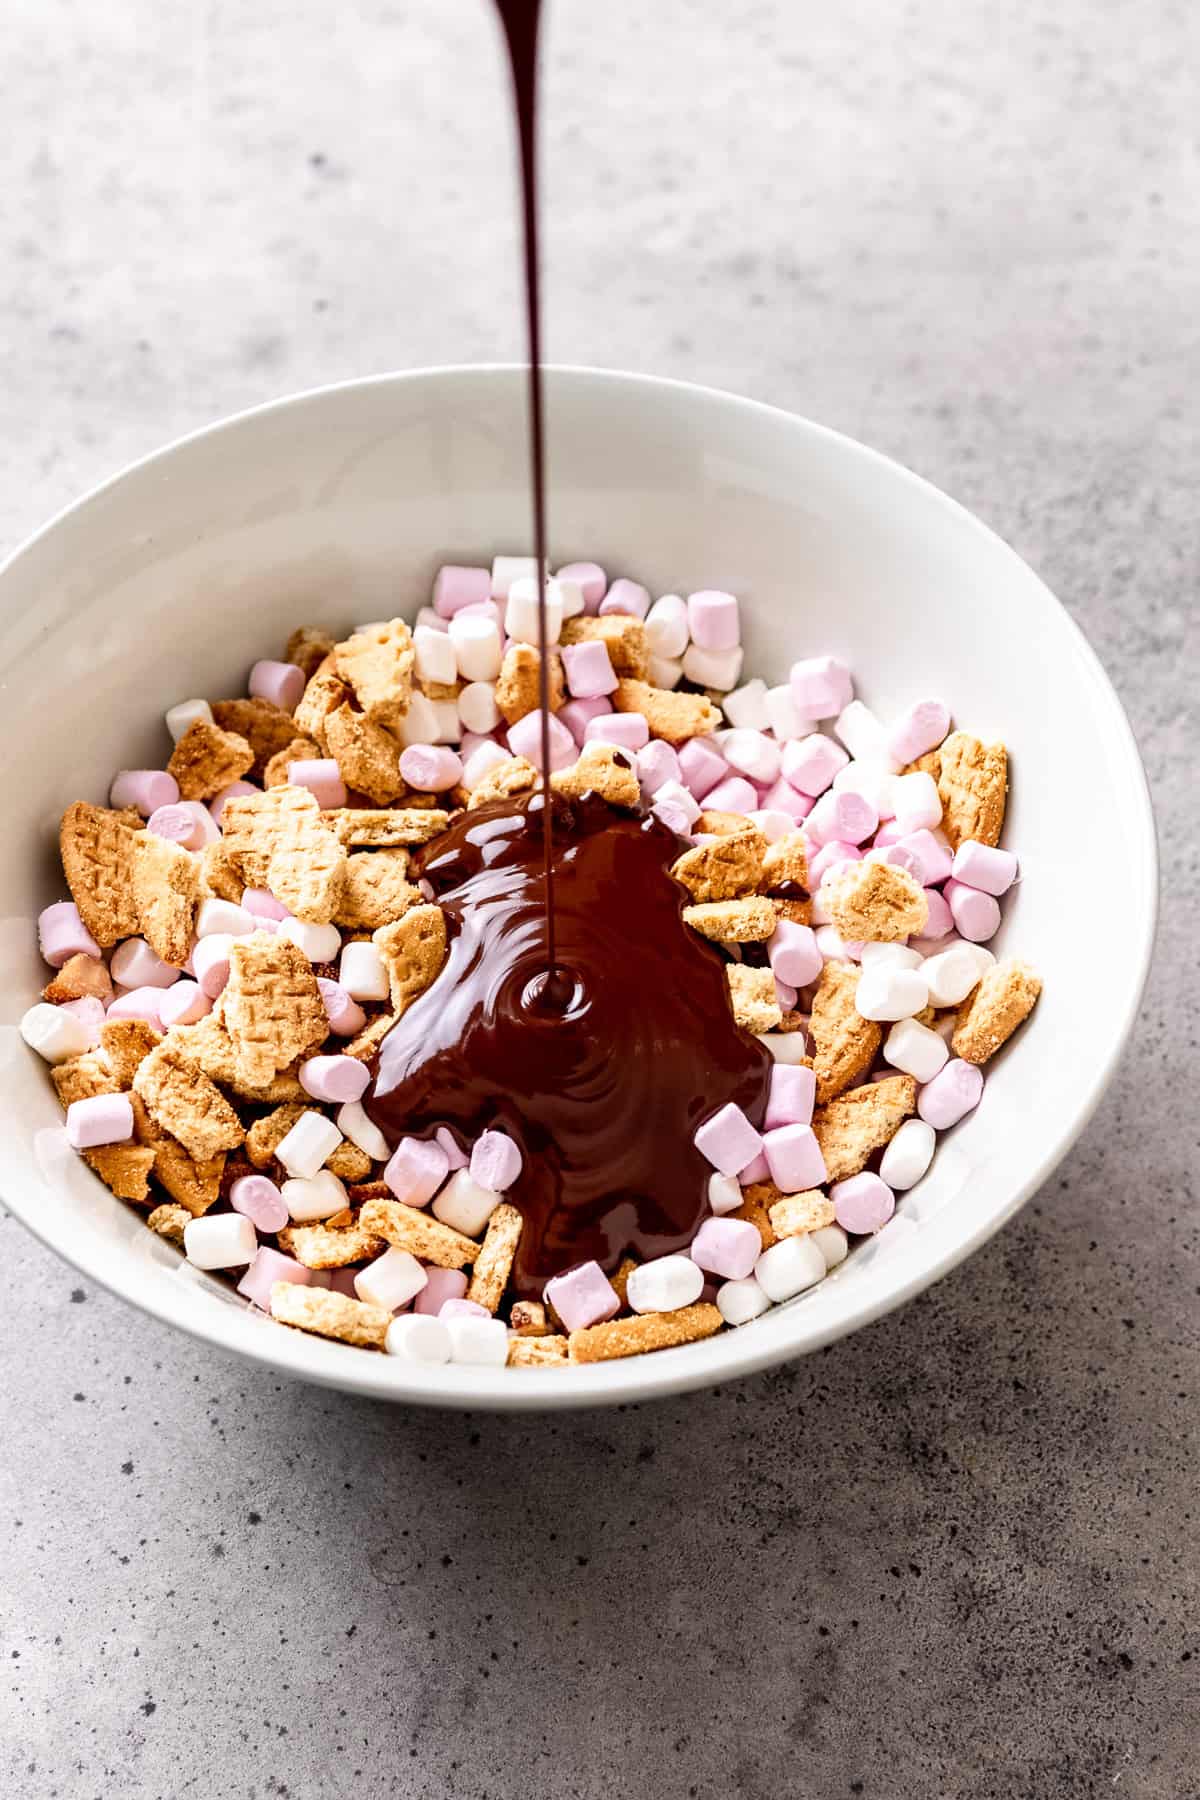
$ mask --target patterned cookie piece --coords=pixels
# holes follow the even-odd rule
[[[817,1081],[816,1103],[822,1104],[834,1098],[871,1067],[879,1051],[883,1036],[880,1024],[862,1018],[854,1005],[859,975],[857,965],[832,961],[825,963],[814,997],[809,1028],[813,1052],[813,1066]]]
[[[628,753],[615,746],[599,743],[584,745],[576,762],[569,768],[551,774],[551,790],[570,798],[581,798],[584,794],[594,793],[611,805],[631,808],[638,805],[640,798],[640,786]]]
[[[333,657],[338,676],[352,689],[363,712],[377,723],[393,729],[399,725],[410,705],[415,654],[410,629],[402,619],[396,619],[373,625],[335,646]]]
[[[168,964],[179,969],[187,960],[192,940],[196,909],[200,895],[201,862],[190,852],[168,839],[144,831],[135,838],[132,877],[133,892],[141,934],[154,952]]]
[[[808,893],[808,869],[806,841],[802,832],[793,830],[768,845],[764,854],[761,886],[764,893],[775,895],[780,892],[795,899],[798,890],[802,890],[800,897]]]
[[[744,1029],[759,1034],[775,1030],[783,1019],[774,977],[770,968],[756,968],[743,964],[731,963],[725,968],[735,1022]]]
[[[263,774],[263,786],[268,789],[289,785],[290,780],[291,763],[322,759],[326,748],[311,738],[294,736],[266,763]]]
[[[895,865],[863,860],[843,865],[825,878],[820,887],[821,902],[844,942],[877,942],[898,943],[920,934],[928,921],[928,900],[919,882],[906,870]]]
[[[358,809],[337,809],[322,813],[322,821],[346,848],[391,848],[422,845],[440,834],[449,824],[450,814],[443,809],[407,806],[390,810]]]
[[[644,626],[638,618],[622,615],[608,615],[600,616],[580,615],[564,621],[559,642],[565,646],[591,641],[599,641],[605,644],[613,670],[620,677],[644,680],[649,672],[649,656]]]
[[[259,931],[233,941],[230,951],[230,977],[223,996],[223,1021],[233,1045],[235,1070],[239,1079],[253,1087],[263,1087],[280,1072],[321,1044],[328,1034],[328,1018],[311,965],[296,945],[285,939]]]
[[[495,799],[512,797],[534,790],[539,784],[539,776],[533,765],[525,757],[515,756],[495,765],[471,792],[467,803],[469,808],[474,809]]]
[[[215,723],[225,731],[239,736],[249,743],[254,759],[249,772],[250,779],[261,783],[270,760],[288,746],[297,735],[292,715],[269,700],[255,697],[214,701],[211,708]]]
[[[987,1062],[1011,1036],[1032,1010],[1042,990],[1042,981],[1029,964],[1016,959],[1006,959],[989,967],[976,987],[959,1009],[950,1047],[956,1056],[976,1064]]]
[[[333,653],[334,639],[329,633],[320,628],[301,626],[292,632],[285,648],[282,660],[297,665],[309,679],[325,659]]]
[[[695,737],[711,734],[723,721],[722,711],[702,694],[658,688],[636,678],[627,677],[619,680],[612,696],[613,709],[618,712],[638,712],[646,718],[652,736],[673,743],[681,743]]]
[[[344,878],[346,853],[336,836],[321,823],[321,813],[314,795],[305,788],[283,786],[256,795],[234,798],[225,805],[222,820],[225,846],[240,865],[246,885],[267,888],[295,916],[309,923],[329,924],[337,907]]]
[[[149,1180],[154,1164],[154,1151],[132,1144],[112,1144],[84,1150],[84,1159],[116,1197],[135,1203],[145,1203],[150,1197]]]
[[[295,1282],[277,1282],[272,1285],[270,1299],[272,1318],[305,1331],[360,1347],[382,1349],[393,1314],[385,1308],[356,1300],[330,1289],[314,1288]]]
[[[466,1297],[495,1314],[498,1310],[506,1288],[522,1230],[522,1215],[511,1204],[504,1202],[495,1209],[489,1220],[482,1245],[478,1251]]]
[[[445,918],[440,907],[433,904],[423,904],[412,908],[398,920],[375,931],[372,939],[379,950],[389,974],[393,1014],[397,1018],[431,985],[440,973],[447,954],[447,942]]]
[[[400,798],[406,785],[399,771],[400,743],[381,724],[343,704],[329,713],[324,721],[328,752],[336,761],[345,785],[380,805],[386,805]]]
[[[339,926],[373,931],[397,920],[414,907],[424,904],[421,890],[408,881],[408,851],[401,849],[356,852],[348,857],[342,893],[334,921]]]
[[[392,1246],[407,1250],[421,1261],[450,1269],[463,1269],[473,1264],[480,1252],[480,1245],[418,1209],[395,1200],[371,1199],[362,1206],[359,1217],[365,1229],[383,1238]]]
[[[197,717],[178,741],[167,766],[167,772],[176,779],[182,800],[207,800],[212,798],[220,789],[246,775],[255,762],[254,753],[245,737]]]
[[[495,687],[495,701],[507,725],[511,725],[540,707],[540,656],[536,646],[515,642],[505,653]],[[552,652],[548,677],[548,696],[550,711],[557,712],[564,702],[564,681],[561,658]]]
[[[954,848],[967,839],[991,846],[998,845],[1004,821],[1008,781],[1007,752],[1003,743],[986,744],[966,732],[958,731],[947,736],[939,750],[938,788],[943,807],[942,828]]]
[[[682,854],[671,868],[671,875],[689,890],[694,900],[701,903],[725,900],[753,893],[760,884],[766,843],[766,837],[758,827],[747,821],[746,829],[716,838],[713,842],[698,845]]]
[[[716,1306],[701,1302],[669,1313],[650,1313],[612,1321],[572,1332],[568,1339],[569,1360],[575,1364],[596,1362],[626,1357],[703,1339],[719,1330],[724,1321]]]
[[[331,651],[313,673],[293,716],[296,733],[315,740],[324,752],[326,744],[325,723],[328,715],[350,699],[352,691],[337,673],[334,655]]]
[[[134,842],[140,834],[129,814],[78,801],[64,811],[60,828],[60,851],[65,878],[83,923],[101,948],[109,948],[123,938],[138,935],[139,923],[132,881]]]
[[[242,1123],[227,1100],[195,1064],[187,1060],[171,1037],[167,1038],[140,1064],[134,1082],[134,1092],[142,1099],[154,1123],[180,1142],[195,1160],[202,1161],[241,1144],[245,1135]]]
[[[684,922],[711,941],[722,944],[764,942],[774,934],[778,918],[776,903],[765,896],[752,895],[746,897],[685,907],[683,913]]]
[[[915,1108],[916,1084],[911,1076],[899,1075],[866,1084],[841,1095],[815,1110],[812,1128],[824,1157],[829,1183],[838,1182],[862,1171],[874,1150],[884,1147]]]

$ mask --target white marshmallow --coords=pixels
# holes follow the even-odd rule
[[[860,961],[863,968],[889,965],[913,970],[922,966],[922,958],[920,953],[898,943],[868,942],[863,944]]]
[[[936,1132],[925,1121],[917,1118],[910,1118],[903,1123],[887,1145],[879,1166],[880,1179],[895,1191],[904,1191],[915,1185],[927,1171],[932,1160],[936,1146]]]
[[[907,774],[893,777],[891,791],[891,804],[898,827],[906,834],[923,829],[932,829],[940,825],[943,809],[938,787],[932,776],[924,771],[917,770]]]
[[[337,928],[328,924],[319,925],[293,918],[287,918],[280,922],[276,935],[294,944],[311,963],[333,962],[341,948],[341,935]]]
[[[387,1161],[391,1153],[389,1146],[381,1131],[368,1116],[360,1101],[347,1101],[341,1106],[336,1116],[336,1124],[343,1136],[375,1161]]]
[[[423,694],[413,690],[410,696],[408,710],[398,722],[395,729],[402,746],[406,747],[412,743],[427,744],[435,742],[438,729],[438,716],[433,703]]]
[[[448,635],[454,645],[459,675],[466,682],[484,681],[494,682],[500,671],[503,653],[500,629],[495,622],[483,616],[455,614],[449,622]]]
[[[689,1256],[673,1254],[650,1260],[630,1271],[626,1291],[628,1304],[637,1313],[667,1312],[696,1303],[704,1287],[704,1272]]]
[[[741,676],[744,654],[741,645],[723,650],[709,650],[692,643],[683,656],[683,674],[700,686],[710,688],[720,692],[728,692],[737,686]]]
[[[194,930],[197,939],[217,934],[227,934],[231,937],[247,936],[259,928],[260,921],[243,907],[227,900],[210,898],[202,901],[197,911]]]
[[[475,747],[463,765],[463,785],[469,790],[478,785],[490,770],[500,763],[510,760],[510,753],[493,741],[489,740]]]
[[[743,1279],[726,1281],[717,1290],[716,1305],[726,1323],[732,1326],[740,1326],[768,1311],[771,1303],[763,1289],[753,1277]]]
[[[418,625],[413,635],[416,673],[421,681],[438,684],[453,684],[458,678],[457,662],[454,647],[447,630]]]
[[[827,1271],[822,1251],[811,1242],[811,1233],[782,1239],[762,1252],[755,1265],[754,1278],[768,1299],[775,1302],[785,1301],[821,1280]]]
[[[788,685],[781,685],[767,689],[765,700],[765,707],[768,723],[778,741],[807,737],[816,729],[815,722],[808,720],[801,715]]]
[[[901,765],[891,756],[888,746],[888,732],[873,712],[861,700],[851,701],[838,715],[834,723],[834,733],[853,758],[886,765],[889,770],[896,771]]]
[[[777,809],[755,809],[745,815],[760,827],[770,844],[776,842],[783,837],[790,835],[796,831],[796,820],[789,814]]]
[[[556,575],[553,579],[558,589],[562,604],[562,617],[564,621],[572,617],[578,616],[584,612],[586,604],[582,584],[572,579]]]
[[[802,1030],[785,1033],[779,1032],[758,1034],[758,1040],[768,1051],[776,1063],[787,1065],[797,1065],[804,1061],[807,1055],[806,1033]]]
[[[686,603],[680,596],[669,593],[655,601],[647,613],[644,624],[647,647],[652,657],[675,659],[681,658],[689,643]]]
[[[177,743],[196,720],[201,720],[210,724],[214,722],[211,708],[206,699],[194,698],[178,703],[167,710],[165,717],[166,726],[173,740]]]
[[[464,1313],[452,1316],[442,1321],[450,1337],[452,1363],[481,1366],[503,1367],[507,1363],[508,1331],[502,1320]]]
[[[881,821],[893,816],[892,798],[893,776],[890,770],[878,762],[856,759],[841,767],[833,777],[832,787],[836,791],[851,791],[865,798],[877,812]]]
[[[768,785],[777,779],[780,771],[781,753],[779,745],[759,730],[736,729],[726,733],[720,751],[733,769],[761,785]]]
[[[431,701],[436,723],[435,734],[430,741],[435,744],[458,744],[463,736],[457,699]]]
[[[995,961],[994,955],[984,947],[961,941],[947,950],[925,959],[921,969],[928,985],[929,999],[939,1008],[960,1004],[967,996]]]
[[[433,1201],[431,1212],[441,1223],[465,1236],[474,1238],[480,1235],[501,1200],[500,1194],[475,1182],[467,1169],[458,1169],[448,1180]]]
[[[896,1021],[909,1018],[924,1009],[930,999],[924,972],[889,964],[877,964],[862,971],[855,992],[855,1007],[862,1018],[882,1022]]]
[[[689,827],[699,818],[702,808],[690,791],[677,781],[669,778],[654,791],[653,800],[656,807],[666,802],[679,809],[686,817]]]
[[[739,730],[758,732],[766,731],[770,725],[767,703],[767,690],[765,682],[757,677],[727,694],[722,703],[723,711],[731,726]]]
[[[882,1052],[884,1059],[892,1066],[913,1076],[918,1083],[923,1084],[931,1080],[945,1064],[949,1054],[947,1045],[938,1032],[920,1024],[915,1018],[909,1017],[897,1022],[886,1036]]]
[[[20,1033],[25,1042],[48,1063],[57,1065],[83,1054],[90,1046],[91,1036],[83,1020],[57,1006],[41,1001],[28,1009],[20,1021]]]
[[[525,579],[536,582],[537,574],[537,563],[535,558],[530,556],[497,556],[493,559],[491,574],[491,597],[497,601],[507,600],[513,582],[519,579]]]
[[[251,1220],[243,1214],[231,1212],[194,1218],[186,1224],[184,1232],[184,1250],[188,1261],[200,1269],[211,1270],[245,1266],[253,1260],[258,1248],[256,1232]]]
[[[377,947],[372,942],[357,941],[346,944],[342,951],[339,968],[339,980],[354,999],[360,1001],[383,1001],[390,998],[390,983],[387,968]]]
[[[820,889],[813,900],[811,916],[813,922],[821,921],[814,933],[816,944],[825,960],[852,960],[847,951],[845,942],[838,931],[828,922],[828,915],[823,905],[818,905],[820,898]]]
[[[427,1284],[427,1274],[420,1262],[408,1251],[392,1246],[376,1259],[354,1275],[355,1292],[361,1300],[394,1311],[412,1300]]]
[[[444,1322],[429,1314],[409,1313],[395,1317],[388,1326],[384,1346],[387,1353],[404,1361],[424,1365],[447,1364],[451,1358],[451,1339]]]
[[[536,580],[523,578],[515,581],[510,586],[504,617],[505,629],[510,639],[535,645],[539,642],[539,616]],[[549,644],[557,643],[561,632],[563,617],[562,597],[558,582],[551,578],[546,584],[545,596],[546,638]]]
[[[469,730],[484,736],[493,731],[500,722],[501,714],[496,701],[494,684],[486,681],[474,681],[466,684],[459,692],[457,702],[459,717],[462,724]]]
[[[722,1215],[736,1210],[743,1204],[743,1196],[741,1188],[735,1177],[714,1173],[709,1177],[708,1196],[711,1211],[716,1215]]]
[[[291,1177],[305,1179],[313,1177],[343,1140],[341,1133],[335,1124],[322,1114],[310,1110],[302,1113],[276,1148],[276,1157]]]
[[[825,1261],[827,1271],[839,1265],[847,1257],[849,1246],[848,1237],[840,1226],[834,1224],[817,1229],[809,1234]]]
[[[329,1217],[343,1210],[348,1205],[348,1193],[342,1181],[327,1169],[322,1169],[312,1177],[288,1179],[281,1185],[281,1194],[292,1220],[298,1223],[314,1222]]]
[[[648,671],[651,684],[657,687],[670,690],[676,688],[683,677],[683,664],[681,660],[650,655],[648,659]]]

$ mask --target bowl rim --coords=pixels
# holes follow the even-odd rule
[[[1155,946],[1160,886],[1156,825],[1148,778],[1124,705],[1082,629],[1034,569],[981,518],[914,470],[854,438],[795,412],[718,387],[670,377],[586,365],[544,364],[551,407],[555,383],[633,388],[713,403],[800,430],[850,456],[886,470],[890,478],[944,507],[1019,565],[1065,622],[1128,767],[1140,841],[1126,847],[1144,871],[1134,975],[1098,1076],[1055,1143],[1002,1205],[977,1221],[936,1256],[824,1325],[804,1329],[804,1308],[796,1308],[797,1342],[760,1348],[757,1334],[739,1329],[703,1341],[719,1352],[715,1359],[694,1357],[692,1345],[570,1371],[524,1369],[515,1380],[506,1370],[421,1369],[299,1332],[279,1332],[240,1307],[216,1308],[202,1320],[177,1315],[138,1288],[132,1262],[128,1279],[121,1266],[101,1274],[74,1253],[69,1233],[7,1193],[0,1198],[33,1235],[89,1280],[177,1331],[286,1376],[371,1398],[461,1410],[546,1411],[640,1402],[735,1380],[811,1353],[871,1324],[943,1278],[996,1234],[1053,1172],[1087,1127],[1112,1079],[1141,1005]],[[259,418],[299,410],[337,396],[438,381],[471,382],[485,376],[525,382],[527,364],[498,361],[439,365],[382,372],[326,383],[260,403],[200,426],[131,461],[58,510],[0,561],[0,586],[15,567],[68,520],[83,514],[121,484],[201,442],[238,430]]]

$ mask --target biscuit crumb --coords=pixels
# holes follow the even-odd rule
[[[270,1305],[272,1317],[281,1322],[312,1333],[361,1347],[382,1349],[393,1314],[388,1309],[351,1298],[332,1289],[311,1287],[294,1281],[274,1283],[271,1288]]]
[[[594,793],[610,805],[624,807],[636,807],[640,799],[640,785],[627,753],[615,746],[601,743],[591,743],[584,746],[576,762],[568,768],[552,773],[551,790],[568,798],[579,798],[588,793]]]
[[[835,1207],[822,1190],[816,1189],[783,1196],[769,1207],[769,1220],[777,1238],[806,1234],[829,1225],[835,1221]]]
[[[511,725],[540,706],[540,655],[535,645],[514,642],[505,653],[495,687],[495,701],[506,723]],[[564,702],[564,679],[560,656],[552,652],[548,678],[548,698],[550,710],[556,713]]]
[[[140,1064],[134,1080],[134,1092],[143,1100],[154,1123],[178,1140],[198,1162],[241,1144],[246,1134],[240,1120],[228,1101],[198,1067],[183,1055],[172,1037],[163,1040]]]
[[[638,712],[646,718],[652,736],[676,744],[713,732],[723,721],[721,710],[702,694],[659,688],[636,678],[626,677],[619,680],[612,697],[613,708],[617,713]]]
[[[576,1364],[617,1359],[703,1339],[720,1330],[723,1320],[716,1306],[702,1302],[666,1313],[651,1313],[622,1318],[572,1332],[568,1339],[569,1360]]]
[[[815,1110],[812,1128],[824,1157],[829,1183],[836,1183],[863,1170],[871,1154],[888,1143],[902,1122],[915,1110],[916,1084],[910,1075],[899,1075],[866,1084],[841,1095]]]
[[[871,1067],[883,1042],[880,1024],[864,1019],[858,1012],[854,1002],[859,976],[858,965],[831,960],[824,965],[813,1001],[809,1029],[817,1084],[816,1099],[819,1105],[831,1100]]]
[[[249,779],[262,782],[268,763],[291,744],[296,735],[293,716],[264,697],[214,701],[211,708],[215,723],[225,731],[240,736],[249,744],[254,759],[249,771]]]
[[[764,942],[773,935],[777,922],[776,903],[764,896],[751,896],[684,907],[683,920],[701,935],[716,943]]]
[[[605,643],[614,673],[618,676],[644,680],[649,672],[649,655],[643,623],[634,616],[611,614],[602,616],[578,615],[565,621],[561,629],[560,644],[567,646],[589,641],[599,641]]]
[[[407,807],[390,810],[356,809],[339,809],[324,812],[320,817],[345,848],[390,848],[421,845],[440,834],[449,824],[450,813],[439,808],[423,809]]]
[[[564,1367],[569,1363],[568,1342],[564,1336],[555,1334],[539,1336],[510,1335],[508,1346],[507,1367]]]
[[[397,920],[411,909],[424,904],[422,891],[408,881],[408,852],[404,847],[384,850],[356,852],[348,856],[341,895],[333,922],[339,926],[373,931]]]
[[[753,893],[760,883],[766,842],[765,835],[752,825],[749,830],[716,838],[713,842],[698,845],[682,854],[671,868],[671,875],[687,888],[697,903],[725,900]]]
[[[364,795],[380,806],[398,800],[406,785],[399,769],[400,743],[380,723],[344,704],[327,714],[324,722],[328,752],[336,761],[344,783],[349,788]]]
[[[523,1222],[521,1213],[509,1203],[503,1201],[493,1212],[487,1226],[482,1245],[478,1251],[466,1298],[484,1306],[491,1313],[497,1313],[506,1288],[521,1234]]]
[[[207,801],[225,786],[245,776],[254,763],[254,753],[246,739],[202,718],[196,718],[178,741],[167,765],[167,772],[177,781],[181,799]]]
[[[69,957],[42,991],[43,999],[52,1004],[59,1004],[86,997],[93,997],[107,1003],[113,996],[113,983],[106,964],[81,952]]]
[[[184,1233],[191,1216],[184,1207],[172,1204],[161,1204],[150,1213],[146,1222],[149,1228],[158,1235],[182,1248],[184,1243]]]
[[[1007,752],[1002,742],[987,744],[965,732],[955,731],[944,740],[939,752],[938,788],[943,808],[942,828],[954,849],[968,839],[989,846],[998,845],[1004,821],[1008,781]]]
[[[375,624],[334,646],[333,659],[337,675],[352,689],[363,712],[378,724],[394,729],[409,710],[415,654],[410,629],[402,619],[394,618],[389,621]]]
[[[240,864],[246,885],[266,888],[297,917],[309,923],[329,924],[337,906],[344,878],[346,851],[333,833],[321,823],[321,812],[314,795],[305,788],[282,786],[254,795],[237,797],[227,802],[222,815],[225,848]]]
[[[533,765],[524,757],[514,756],[490,769],[479,784],[470,792],[468,807],[474,809],[495,799],[512,797],[535,789],[539,784],[539,776]]]
[[[76,801],[63,813],[60,829],[60,851],[64,875],[84,926],[102,948],[109,948],[123,938],[138,935],[139,922],[132,877],[134,843],[139,835],[127,813]]]
[[[803,833],[799,830],[787,833],[768,845],[764,854],[762,874],[762,890],[771,895],[778,889],[788,890],[803,889],[807,894],[808,886],[807,846]]]
[[[928,920],[928,900],[922,887],[907,870],[892,864],[865,860],[845,864],[824,879],[819,895],[833,925],[845,942],[901,942],[922,932]]]
[[[200,860],[174,842],[146,831],[135,837],[132,874],[133,893],[142,935],[156,955],[173,967],[181,968],[189,956],[199,894]]]
[[[262,930],[235,940],[230,949],[230,977],[223,993],[222,1019],[233,1045],[235,1071],[241,1081],[260,1089],[279,1072],[324,1042],[329,1030],[327,1013],[310,963],[293,942]]]
[[[1016,959],[1006,959],[988,968],[979,983],[958,1010],[950,1048],[955,1055],[977,1065],[989,1060],[1031,1012],[1042,990],[1042,981],[1029,964]]]
[[[132,1086],[137,1069],[146,1056],[162,1041],[163,1034],[146,1021],[139,1019],[106,1019],[100,1026],[100,1050],[120,1091],[128,1091]]]
[[[374,931],[373,938],[388,971],[393,1012],[397,1018],[431,985],[440,973],[447,954],[446,918],[439,906],[428,903],[413,907],[400,918]]]
[[[480,1252],[479,1244],[446,1226],[424,1212],[395,1200],[371,1199],[362,1206],[359,1216],[360,1224],[367,1230],[383,1238],[391,1245],[409,1251],[420,1260],[443,1268],[461,1269],[473,1264]]]
[[[84,1159],[117,1198],[136,1203],[145,1203],[149,1196],[149,1179],[154,1163],[154,1151],[131,1144],[112,1144],[93,1148],[83,1151]]]

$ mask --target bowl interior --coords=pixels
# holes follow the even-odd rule
[[[747,671],[779,682],[796,656],[833,650],[851,662],[862,698],[886,718],[921,697],[944,697],[960,725],[1010,745],[1013,785],[1005,842],[1021,855],[1022,883],[1009,900],[999,945],[1032,959],[1047,983],[1032,1022],[991,1067],[982,1105],[941,1146],[929,1177],[902,1200],[893,1222],[816,1289],[733,1334],[626,1363],[566,1371],[415,1371],[272,1325],[157,1239],[62,1145],[60,1112],[41,1063],[20,1043],[15,1024],[45,978],[34,944],[37,910],[62,894],[55,842],[59,812],[76,797],[102,801],[115,768],[161,764],[170,749],[161,713],[180,697],[242,693],[249,663],[278,651],[295,623],[345,626],[424,603],[437,565],[529,548],[523,370],[460,369],[381,378],[297,397],[206,431],[135,467],[50,524],[0,572],[4,697],[0,744],[7,772],[10,854],[0,871],[1,1191],[8,1206],[82,1271],[173,1324],[299,1375],[365,1392],[434,1403],[522,1407],[636,1398],[736,1375],[822,1345],[918,1291],[992,1233],[1047,1174],[1095,1106],[1136,1010],[1153,937],[1156,878],[1152,819],[1137,750],[1111,687],[1077,629],[1028,567],[969,514],[894,463],[797,418],[705,389],[599,372],[554,370],[549,379],[551,557],[592,558],[661,592],[724,586],[742,597]],[[1101,909],[1079,881],[1079,843],[1117,841]],[[1121,960],[1114,967],[1107,901],[1123,921]]]

